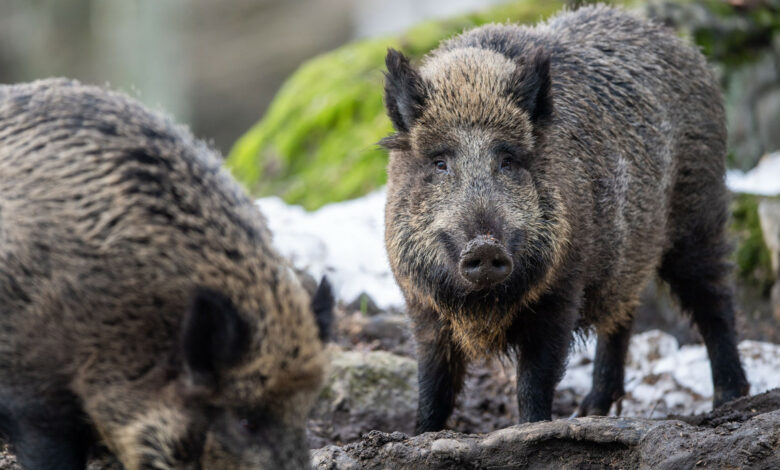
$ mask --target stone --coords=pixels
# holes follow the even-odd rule
[[[324,442],[346,442],[359,438],[362,434],[372,430],[395,431],[411,433],[414,427],[417,397],[417,362],[411,359],[382,351],[345,351],[334,346],[330,350],[330,372],[319,398],[310,417],[310,443]]]
[[[780,200],[774,199],[763,199],[759,204],[758,209],[759,219],[764,241],[770,252],[772,269],[775,281],[770,293],[773,316],[780,321]]]
[[[772,270],[776,277],[780,271],[780,200],[774,199],[764,199],[759,202],[758,211],[760,224],[765,244],[770,249]]]

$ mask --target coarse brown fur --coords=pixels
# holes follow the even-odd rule
[[[702,332],[712,360],[717,404],[747,392],[747,384],[736,353],[726,234],[727,194],[723,180],[726,140],[722,102],[718,85],[700,53],[660,26],[615,9],[599,6],[563,13],[538,26],[490,25],[474,29],[443,43],[416,69],[398,52],[390,50],[387,59],[386,105],[397,132],[382,141],[390,151],[386,231],[386,245],[394,274],[405,295],[415,325],[420,365],[420,405],[418,431],[441,429],[452,408],[469,358],[512,350],[518,356],[518,393],[521,420],[549,419],[553,389],[562,372],[573,330],[596,329],[599,339],[593,390],[580,411],[603,414],[623,392],[623,364],[632,318],[644,286],[656,272],[667,282]],[[469,245],[481,237],[501,246],[511,259],[511,273],[504,281],[482,288],[465,279],[463,260]]]
[[[123,95],[60,79],[0,87],[0,429],[10,438],[23,465],[30,469],[84,469],[86,455],[97,440],[114,452],[126,468],[184,469],[304,468],[309,466],[303,425],[324,374],[323,346],[311,305],[329,311],[327,285],[318,300],[310,298],[285,260],[271,246],[271,235],[255,205],[221,167],[221,158],[187,131]]]

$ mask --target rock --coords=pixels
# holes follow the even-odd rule
[[[412,432],[414,427],[417,395],[417,365],[415,360],[381,351],[346,351],[333,347],[330,352],[331,363],[329,376],[311,415],[309,426],[310,431],[309,442],[314,445],[318,442],[346,442],[359,438],[363,433],[373,430]]]
[[[780,280],[776,281],[771,290],[770,295],[772,307],[774,318],[778,321],[780,321]]]
[[[777,276],[780,271],[780,200],[772,199],[764,199],[759,202],[758,211],[760,225],[763,235],[764,242],[769,249],[771,254],[771,264],[773,272]]]
[[[759,219],[764,241],[770,252],[772,270],[774,275],[775,281],[770,294],[773,314],[776,319],[780,321],[780,200],[774,199],[764,199],[759,204],[758,209]]]
[[[414,357],[414,342],[411,333],[408,317],[402,314],[382,313],[371,316],[367,316],[358,311],[338,318],[338,343],[347,348],[353,348],[369,350],[382,350],[409,357]]]
[[[365,325],[362,332],[365,337],[371,339],[382,339],[384,338],[401,341],[408,339],[410,333],[408,318],[403,315],[393,314],[382,314],[371,317]]]
[[[698,467],[709,468],[778,468],[780,464],[780,388],[765,394],[738,400],[711,413],[699,420],[656,420],[637,418],[612,418],[594,417],[543,422],[515,426],[485,434],[462,434],[446,431],[409,437],[401,433],[389,434],[373,431],[358,441],[342,447],[329,446],[313,452],[314,468],[331,470],[354,469],[385,469],[514,468],[646,468],[669,469]]]
[[[780,148],[780,132],[778,132],[780,120],[780,59],[775,59],[775,66],[777,71],[775,77],[775,85],[762,92],[757,100],[755,110],[755,116],[757,123],[758,138],[762,145],[764,150],[774,150]],[[780,46],[775,56],[780,57]]]
[[[689,416],[670,416],[669,419],[678,419],[692,425],[713,427],[732,422],[744,422],[760,414],[768,413],[776,410],[780,410],[780,394],[776,388],[767,392],[750,397],[741,398],[725,404],[719,408],[704,414]]]

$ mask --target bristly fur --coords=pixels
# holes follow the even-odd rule
[[[221,158],[189,132],[123,95],[61,79],[0,87],[0,418],[0,430],[10,438],[21,464],[28,468],[83,469],[90,448],[102,440],[128,470],[190,468],[213,469],[304,468],[309,459],[303,436],[304,422],[324,374],[324,355],[318,323],[327,325],[332,304],[327,285],[313,300],[284,259],[273,249],[266,223],[251,200],[221,166]]]
[[[418,432],[443,428],[463,381],[466,365],[474,357],[513,351],[518,355],[518,397],[521,421],[549,419],[554,388],[563,371],[573,331],[596,330],[599,340],[592,392],[581,406],[581,412],[603,414],[622,392],[623,366],[632,319],[642,289],[656,273],[666,280],[699,327],[711,353],[716,405],[748,391],[736,348],[726,235],[727,195],[723,180],[726,145],[723,107],[718,85],[700,53],[662,27],[613,8],[596,6],[563,13],[538,26],[486,25],[444,42],[415,68],[395,51],[389,52],[385,102],[397,132],[380,143],[389,150],[386,246],[395,277],[405,295],[418,345],[420,392]],[[487,288],[476,288],[458,271],[462,251],[471,240],[488,235],[510,253],[513,269],[506,279]]]

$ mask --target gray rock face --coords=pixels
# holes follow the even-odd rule
[[[759,204],[758,210],[759,218],[764,240],[771,254],[771,260],[773,273],[775,277],[775,283],[772,288],[771,293],[771,300],[773,312],[776,319],[780,320],[780,200],[768,199],[764,199]]]
[[[760,224],[762,231],[764,240],[771,253],[772,270],[776,276],[780,271],[780,200],[764,199],[759,202],[758,211]]]
[[[529,468],[639,468],[672,469],[700,467],[705,468],[778,468],[780,464],[780,390],[776,389],[764,394],[738,400],[704,416],[659,421],[639,418],[587,418],[551,421],[514,426],[487,434],[468,435],[446,431],[410,437],[398,432],[392,433],[370,432],[359,441],[342,447],[330,446],[312,452],[315,468],[323,470],[372,469]]]
[[[773,49],[765,51],[756,62],[745,65],[731,72],[730,79],[725,91],[726,105],[731,150],[734,154],[736,166],[742,169],[752,168],[758,162],[762,155],[780,148],[780,133],[777,126],[780,121],[780,39],[773,43]]]

